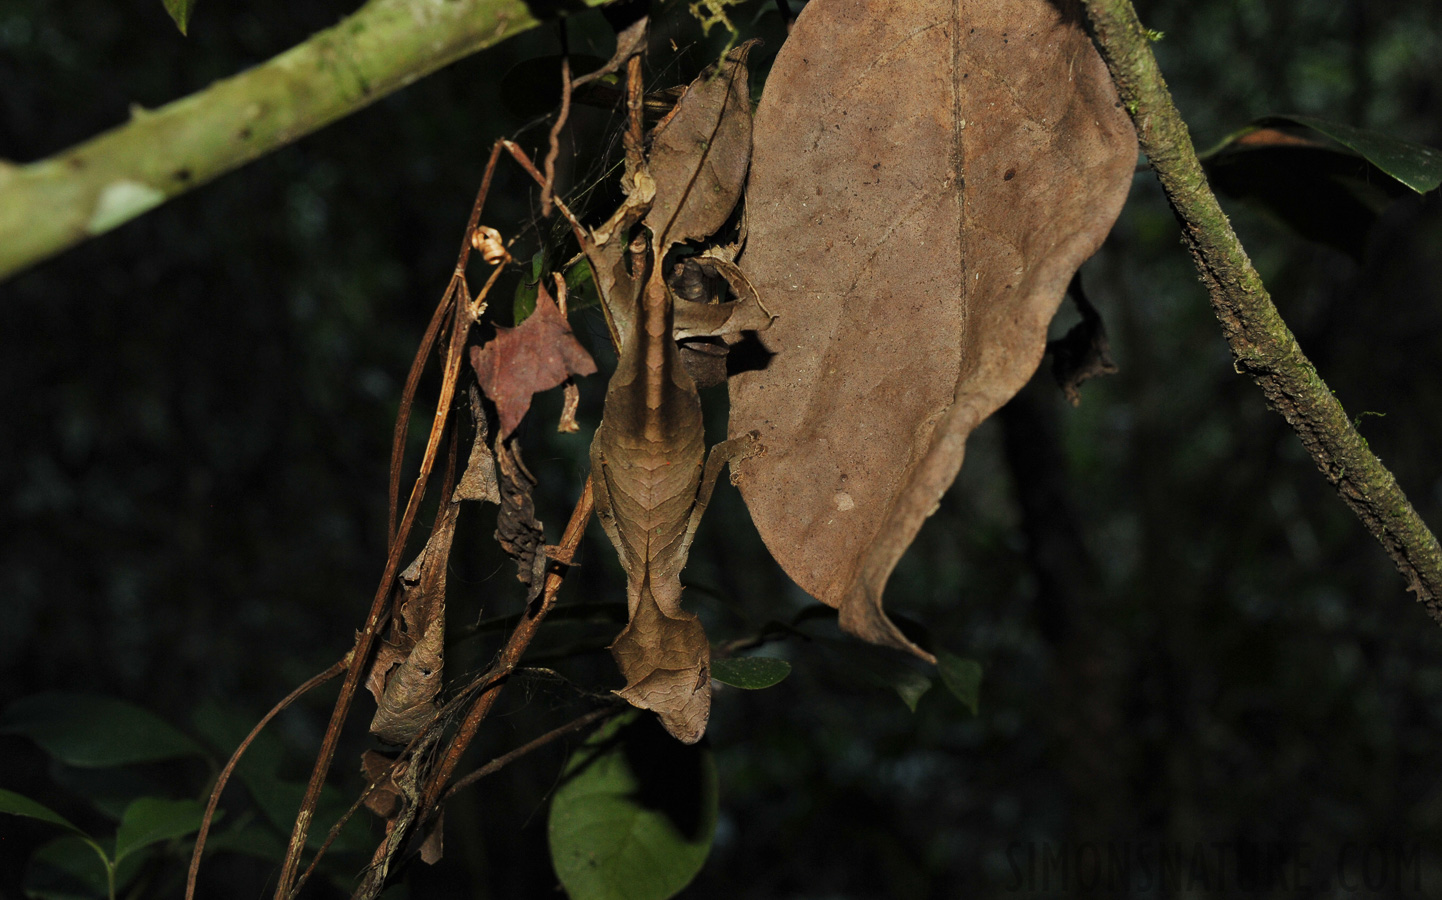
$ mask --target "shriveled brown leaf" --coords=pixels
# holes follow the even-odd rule
[[[381,739],[396,744],[407,744],[436,713],[435,699],[442,685],[443,665],[446,574],[459,508],[457,502],[442,506],[427,545],[400,577],[392,621],[374,660],[365,686],[376,696],[378,708],[369,729]]]
[[[521,460],[518,449],[510,442],[498,439],[494,450],[499,467],[502,503],[498,516],[495,537],[504,551],[517,562],[517,579],[528,586],[528,602],[538,596],[543,585],[546,557],[543,551],[543,524],[536,518],[533,495],[536,480]]]
[[[1102,318],[1085,293],[1078,274],[1068,292],[1082,318],[1061,338],[1048,343],[1046,349],[1052,356],[1052,375],[1073,407],[1081,403],[1080,386],[1092,378],[1116,373],[1118,368],[1110,354],[1110,344]]]
[[[573,381],[568,381],[563,387],[563,407],[557,428],[558,433],[575,433],[581,429],[576,419],[580,401],[579,386]]]
[[[500,438],[508,437],[519,424],[530,406],[532,395],[559,385],[570,375],[585,376],[596,372],[596,364],[572,333],[569,324],[542,283],[539,287],[535,312],[516,328],[497,328],[497,336],[480,348],[471,348],[471,361],[484,392],[496,405],[500,420]]]
[[[778,321],[760,337],[774,356],[767,367],[731,378],[731,432],[759,431],[767,453],[742,463],[739,486],[771,553],[803,588],[839,611],[843,628],[870,641],[930,656],[904,637],[881,609],[889,574],[960,469],[967,434],[1023,386],[1041,359],[1047,328],[1073,272],[1099,246],[1126,198],[1137,156],[1134,132],[1102,63],[1082,29],[1076,0],[978,0],[958,7],[949,0],[814,0],[801,12],[772,69],[757,113],[748,199],[749,239],[741,263]]]
[[[750,153],[752,124],[746,60],[752,41],[732,49],[718,72],[705,72],[695,80],[681,98],[674,113],[657,128],[649,158],[649,173],[655,184],[655,200],[644,221],[656,237],[656,252],[659,257],[670,244],[709,237],[725,223],[742,195]]]
[[[367,783],[373,786],[365,798],[364,805],[367,809],[382,819],[391,819],[398,815],[403,805],[403,796],[392,775],[395,759],[376,750],[365,750],[361,758],[361,769]]]
[[[474,427],[474,435],[472,447],[466,467],[453,493],[453,499],[486,502],[499,504],[501,500],[497,478],[495,460],[490,447],[486,415],[477,388],[472,384],[469,389],[470,408]]]

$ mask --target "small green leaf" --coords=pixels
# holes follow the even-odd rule
[[[566,270],[564,274],[568,295],[567,311],[575,311],[599,305],[600,301],[599,294],[595,284],[592,270],[588,261],[582,258]]]
[[[1299,124],[1318,132],[1355,152],[1389,175],[1419,194],[1427,193],[1442,184],[1442,152],[1428,146],[1414,143],[1379,133],[1311,116],[1299,115],[1280,115],[1261,120],[1256,124],[1283,121]]]
[[[550,255],[545,247],[534,254],[531,260],[529,274],[523,277],[517,285],[513,300],[513,325],[520,326],[534,311],[537,299],[538,286],[544,274]]]
[[[913,713],[920,700],[934,685],[930,672],[923,670],[919,660],[894,650],[860,643],[850,639],[841,640],[812,638],[817,642],[829,647],[845,661],[849,676],[863,684],[892,690]]]
[[[188,23],[196,0],[163,0],[165,8],[183,35],[188,35]]]
[[[513,324],[519,325],[534,312],[539,284],[544,278],[549,292],[553,292],[553,283],[549,273],[542,268],[548,263],[548,255],[542,250],[533,256],[529,275],[523,277],[517,285],[513,300]],[[581,259],[564,271],[564,278],[567,288],[567,313],[599,305],[599,296],[589,263],[585,259]]]
[[[628,713],[608,722],[584,742],[568,764],[552,802],[548,826],[549,845],[554,869],[571,900],[665,900],[677,894],[694,878],[709,854],[717,822],[718,792],[715,763],[709,750],[700,745],[681,745],[662,731],[654,716]]]
[[[149,845],[185,835],[198,830],[205,810],[196,800],[173,800],[151,797],[137,799],[125,812],[116,835],[115,858],[117,862],[132,853]]]
[[[203,754],[203,749],[191,739],[148,711],[114,698],[80,693],[48,692],[17,700],[0,717],[0,734],[14,734],[30,738],[62,763],[83,768],[103,768]]]
[[[909,668],[903,669],[899,668],[892,677],[891,686],[902,700],[910,711],[914,713],[920,700],[933,686],[933,681],[923,673]]]
[[[41,804],[25,796],[0,788],[0,812],[34,819],[58,826],[78,835],[85,835],[83,831],[63,817]]]
[[[750,690],[756,690],[770,687],[785,679],[791,671],[791,664],[785,660],[763,657],[744,657],[712,660],[710,676],[717,681],[735,687]]]
[[[983,671],[981,665],[975,661],[958,657],[944,651],[936,653],[938,674],[944,686],[976,715],[979,709],[979,694]]]

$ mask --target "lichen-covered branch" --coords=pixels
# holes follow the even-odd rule
[[[525,0],[372,0],[337,25],[258,66],[153,111],[136,109],[129,122],[50,158],[21,166],[0,160],[0,280],[91,237],[102,234],[180,194],[323,127],[452,62],[539,24]],[[584,0],[585,5],[599,5],[605,0]]]
[[[1207,182],[1187,128],[1176,110],[1131,0],[1084,0],[1095,40],[1137,129],[1140,143],[1182,225],[1183,234],[1231,348],[1236,368],[1251,377],[1261,388],[1269,404],[1291,425],[1324,475],[1388,553],[1433,618],[1442,624],[1442,548],[1409,502],[1393,476],[1368,447],[1279,314]]]

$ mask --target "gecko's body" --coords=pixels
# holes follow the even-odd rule
[[[603,419],[591,450],[597,514],[618,553],[628,576],[629,623],[611,647],[628,685],[619,692],[629,703],[657,712],[668,731],[683,742],[695,742],[704,732],[710,706],[709,645],[698,617],[681,608],[681,577],[694,533],[722,465],[750,441],[730,442],[714,448],[707,466],[702,415],[695,384],[683,368],[672,334],[671,298],[658,276],[649,280],[608,389]]]

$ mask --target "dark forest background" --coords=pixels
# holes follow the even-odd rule
[[[1158,187],[1144,172],[1106,247],[1082,270],[1121,369],[1068,406],[1046,371],[971,439],[961,476],[892,579],[887,605],[928,627],[937,643],[986,667],[979,716],[935,689],[914,710],[859,672],[854,641],[792,641],[769,648],[794,663],[793,677],[770,691],[719,694],[709,737],[721,770],[722,812],[715,850],[686,897],[923,898],[1014,896],[1016,844],[1108,841],[1308,845],[1324,860],[1354,841],[1422,847],[1421,886],[1442,892],[1442,634],[1230,357]],[[349,648],[383,564],[390,433],[405,371],[448,275],[488,150],[504,134],[538,145],[547,93],[522,62],[560,51],[557,30],[541,28],[479,55],[0,286],[0,705],[48,689],[94,691],[134,701],[185,728],[205,708],[252,718]],[[1266,113],[1302,112],[1442,146],[1442,4],[1393,0],[1153,0],[1139,4],[1171,88],[1200,148]],[[1433,526],[1442,525],[1442,216],[1436,195],[1393,202],[1354,254],[1307,241],[1241,202],[1226,205],[1289,324],[1351,414],[1365,435]],[[275,54],[351,12],[353,3],[202,0],[183,39],[156,0],[0,0],[0,159],[35,160]],[[414,876],[412,896],[536,897],[554,894],[543,813],[567,748],[556,744],[482,783],[449,810],[445,861]],[[767,557],[734,488],[720,489],[695,546],[687,579],[715,640],[742,636],[809,603]],[[603,383],[583,385],[582,434],[555,436],[555,397],[527,427],[527,461],[540,477],[539,514],[554,542],[583,480]],[[494,543],[490,508],[464,516],[451,575],[453,626],[519,609],[523,590]],[[540,678],[511,689],[473,755],[479,764],[586,708],[565,683]],[[109,825],[32,743],[0,736],[0,780],[103,832]],[[592,689],[620,686],[594,624],[557,625],[537,656]],[[720,47],[674,2],[649,68],[656,86],[686,83]],[[581,110],[562,166],[574,190],[600,175],[618,129],[611,109]],[[595,525],[561,602],[620,599],[624,581]],[[541,233],[528,184],[510,170],[498,183],[496,224],[527,258]],[[305,774],[335,691],[322,689],[277,723],[298,779]],[[8,818],[0,822],[0,897],[17,897],[25,858],[53,832]],[[273,864],[217,856],[202,897],[261,897]],[[774,6],[753,1],[732,14],[763,38],[756,89],[782,36]],[[208,773],[201,763],[137,771],[176,796],[198,795]],[[571,50],[608,57],[608,28],[595,11],[569,20]],[[368,697],[333,777],[354,794]],[[454,672],[481,668],[497,645],[483,634],[452,651]],[[601,356],[600,319],[579,315],[577,327]],[[724,429],[725,391],[706,394],[717,434]],[[511,284],[492,308],[504,325]]]

